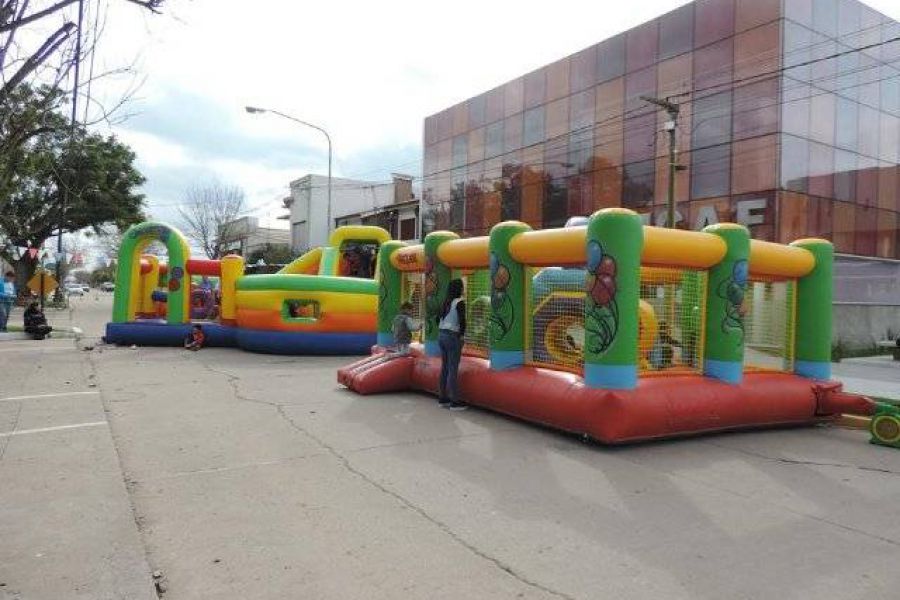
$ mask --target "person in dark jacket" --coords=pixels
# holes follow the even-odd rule
[[[46,318],[39,306],[38,302],[31,302],[24,312],[24,328],[25,332],[32,335],[33,339],[38,340],[42,340],[50,334],[52,327],[47,324]]]
[[[458,398],[457,382],[458,370],[466,327],[466,314],[465,303],[463,299],[463,284],[461,279],[453,279],[449,283],[445,301],[439,316],[439,343],[442,360],[442,366],[440,378],[439,401],[440,405],[454,411],[466,410],[467,404]]]

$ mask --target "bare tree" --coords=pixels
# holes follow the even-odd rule
[[[186,234],[197,243],[209,259],[217,259],[222,257],[227,244],[237,234],[235,221],[245,212],[246,206],[244,191],[239,186],[225,185],[219,182],[213,182],[205,185],[189,188],[185,193],[184,198],[178,209],[181,219],[181,225]]]

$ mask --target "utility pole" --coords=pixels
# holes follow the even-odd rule
[[[641,99],[660,108],[668,113],[669,119],[664,126],[669,138],[669,171],[667,205],[667,218],[666,227],[675,228],[675,180],[676,172],[685,168],[677,164],[676,135],[677,124],[680,113],[680,105],[670,101],[669,97],[663,99],[647,96],[641,96]]]

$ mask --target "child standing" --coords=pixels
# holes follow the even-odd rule
[[[205,337],[201,325],[195,324],[192,329],[191,332],[184,342],[184,348],[194,351],[201,349],[205,341]]]
[[[395,317],[392,324],[392,333],[394,340],[394,348],[393,352],[395,356],[404,356],[409,354],[412,337],[412,333],[421,330],[423,324],[411,316],[413,308],[412,304],[408,302],[404,302],[400,307],[400,311]]]

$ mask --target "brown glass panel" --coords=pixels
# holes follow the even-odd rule
[[[482,198],[482,191],[478,180],[472,180],[472,174],[469,173],[470,178],[465,187],[465,201],[466,205],[465,216],[465,231],[470,235],[479,235],[483,227],[483,212],[484,204]]]
[[[698,199],[725,195],[730,192],[731,147],[729,143],[723,145],[691,151],[691,199]]]
[[[731,140],[732,110],[732,92],[728,91],[699,98],[692,104],[694,109],[691,148],[695,149],[727,143]]]
[[[784,81],[782,115],[782,130],[786,133],[805,138],[809,136],[811,109],[811,86],[786,79]]]
[[[486,193],[482,196],[483,207],[482,208],[482,226],[485,231],[489,231],[491,227],[501,221],[501,191],[493,190]]]
[[[695,48],[701,48],[713,42],[721,40],[730,36],[734,33],[734,0],[696,0],[695,5],[695,27],[694,44]]]
[[[735,27],[736,31],[743,31],[768,23],[777,19],[781,16],[781,4],[782,0],[737,0],[735,15]]]
[[[823,144],[830,145],[834,145],[836,111],[834,95],[829,93],[824,94],[817,90],[810,99],[811,105],[810,128],[810,138]]]
[[[438,152],[438,167],[437,171],[440,173],[444,173],[448,172],[452,165],[452,139],[447,139],[437,144]]]
[[[735,220],[734,213],[731,206],[730,197],[722,197],[688,202],[687,218],[690,229],[696,230],[700,230],[709,225],[724,222],[732,222]]]
[[[568,216],[584,215],[586,216],[592,214],[593,200],[592,194],[593,180],[593,175],[589,173],[574,175],[568,178]]]
[[[594,199],[594,209],[598,210],[602,208],[617,207],[621,206],[622,188],[622,173],[620,168],[616,167],[598,169],[594,171],[594,183],[593,187]]]
[[[855,229],[853,253],[866,256],[875,256],[877,247],[877,229],[878,211],[873,207],[856,205],[855,209],[856,213],[855,218]]]
[[[880,116],[879,157],[880,160],[896,164],[900,161],[900,118],[893,115],[882,112]]]
[[[523,146],[530,146],[544,141],[545,137],[545,110],[544,106],[540,106],[527,110],[524,115]]]
[[[779,205],[778,242],[787,244],[807,236],[809,225],[809,206],[808,197],[804,194],[792,192],[779,192]]]
[[[481,128],[470,130],[468,137],[468,159],[470,163],[483,160],[485,156],[485,127],[479,127]]]
[[[659,63],[657,77],[657,92],[660,97],[672,96],[690,91],[692,84],[692,55],[685,54]]]
[[[622,76],[625,71],[625,34],[621,34],[601,42],[598,46],[597,69],[597,82],[604,82]]]
[[[469,130],[468,119],[468,107],[467,103],[463,102],[452,107],[452,131],[454,136],[464,133]]]
[[[542,224],[542,208],[544,200],[543,145],[539,144],[523,150],[522,188],[521,197],[521,220],[536,228],[540,228]]]
[[[598,126],[595,132],[595,151],[596,161],[602,168],[622,165],[623,149],[624,144],[623,127],[621,122],[607,125]]]
[[[853,153],[840,150],[836,150],[835,154],[834,197],[839,200],[847,202],[854,202],[856,197],[856,178],[858,167],[858,156]]]
[[[626,61],[627,71],[631,72],[643,69],[657,62],[658,36],[658,20],[653,20],[630,30],[626,34],[627,38],[626,47]]]
[[[504,152],[510,152],[521,149],[522,145],[523,125],[523,113],[519,113],[504,120]]]
[[[541,68],[524,76],[524,100],[525,108],[531,108],[543,104],[546,99],[547,80],[546,73],[546,68]]]
[[[569,57],[550,64],[547,68],[547,79],[546,101],[556,100],[568,96],[570,87],[569,76],[569,68],[570,64]]]
[[[499,87],[487,92],[486,109],[486,123],[492,123],[504,117],[504,92],[502,87]]]
[[[592,46],[573,55],[570,62],[570,91],[574,93],[593,87],[597,80],[597,62],[598,46]]]
[[[781,65],[780,28],[778,21],[744,32],[735,36],[735,52],[734,57],[735,69],[734,74],[735,80],[745,81],[749,78],[759,76],[768,76],[777,72]]]
[[[452,138],[451,155],[452,153],[452,167],[456,168],[466,166],[468,159],[468,136],[464,134]]]
[[[834,196],[834,147],[812,142],[809,145],[809,168],[808,191],[810,195],[829,198]]]
[[[437,117],[434,115],[426,118],[424,124],[424,142],[425,146],[432,145],[438,141],[438,132]]]
[[[553,140],[562,136],[568,132],[568,105],[569,103],[567,98],[563,98],[547,104],[545,110],[546,136],[548,140]]]
[[[651,67],[643,70],[631,73],[626,78],[625,103],[625,111],[630,113],[635,112],[656,112],[656,110],[652,105],[641,99],[641,96],[648,96],[652,97],[656,95],[656,82],[657,76],[655,67]]]
[[[730,88],[732,80],[732,72],[734,65],[733,50],[734,52],[733,38],[729,38],[698,50],[693,53],[694,61],[693,69],[694,79],[694,88],[698,95],[709,94]]]
[[[784,13],[785,17],[805,26],[812,27],[813,20],[812,13],[814,0],[784,0]]]
[[[693,49],[694,4],[687,4],[659,18],[659,54],[661,59],[672,58]]]
[[[887,210],[897,210],[896,200],[898,192],[898,168],[894,165],[882,165],[879,171],[878,196],[878,204],[879,208]]]
[[[655,147],[657,116],[656,112],[644,115],[631,117],[625,122],[624,137],[624,163],[633,163],[653,159],[655,155]]]
[[[832,239],[836,252],[853,253],[854,249],[855,218],[856,216],[855,205],[847,202],[834,202],[833,206]]]
[[[468,101],[469,121],[469,127],[472,129],[480,127],[486,124],[486,114],[487,98],[486,93],[472,98]]]
[[[438,170],[438,144],[432,144],[430,145],[426,145],[424,149],[423,166],[423,173],[426,177],[434,173]]]
[[[776,188],[775,177],[777,170],[777,138],[774,134],[735,142],[733,146],[732,165],[732,194],[743,194],[769,190]]]
[[[504,112],[505,116],[509,117],[523,111],[524,107],[524,78],[521,77],[507,83],[503,86],[504,94]]]
[[[891,211],[879,210],[877,218],[877,229],[876,252],[877,256],[885,258],[896,258],[897,252],[898,214]]]
[[[635,210],[649,207],[653,204],[655,185],[655,160],[648,160],[643,162],[626,165],[623,171],[622,206]]]
[[[859,167],[857,171],[856,184],[856,203],[868,207],[876,207],[878,203],[878,170],[877,163],[871,159],[861,158],[859,162]]]
[[[666,205],[668,201],[668,185],[670,172],[668,156],[664,153],[659,153],[656,159],[656,178],[655,201],[656,205]],[[690,198],[690,174],[689,169],[675,171],[675,199],[676,203],[687,202]],[[691,160],[690,156],[690,152],[679,153],[679,164],[686,165],[690,165]]]
[[[778,120],[778,78],[773,78],[739,87],[734,91],[733,122],[733,139],[741,139],[773,133],[777,130]]]
[[[504,121],[498,121],[487,126],[485,132],[485,156],[488,158],[495,158],[503,153],[504,143]]]
[[[789,135],[781,135],[781,180],[780,185],[782,189],[800,192],[808,192],[809,163],[809,144],[808,140]]]
[[[834,201],[829,198],[824,198],[808,197],[808,203],[809,207],[808,218],[809,229],[807,235],[810,237],[819,237],[831,240],[832,235],[833,225],[833,209]]]
[[[570,128],[572,131],[589,129],[594,123],[596,99],[595,101],[595,89],[591,88],[574,94],[570,97],[570,108],[569,112]]]
[[[621,117],[624,109],[624,104],[625,82],[624,78],[618,78],[599,85],[596,87],[596,122],[602,124],[610,122]]]
[[[452,136],[453,123],[452,120],[452,110],[448,108],[437,115],[438,127],[438,139],[442,141]]]
[[[737,220],[740,212],[747,212],[758,221],[763,222],[747,226],[752,238],[767,241],[775,241],[776,217],[776,200],[774,191],[750,194],[732,196],[732,209]],[[744,202],[754,203],[748,207]],[[761,203],[763,208],[758,207]]]

